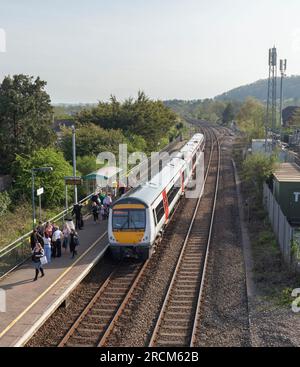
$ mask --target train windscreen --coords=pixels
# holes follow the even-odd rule
[[[113,230],[117,231],[124,230],[144,230],[146,226],[146,220],[145,211],[144,209],[140,210],[133,209],[131,210],[113,210],[112,222]]]

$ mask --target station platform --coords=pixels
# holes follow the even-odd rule
[[[89,272],[91,268],[95,265],[104,254],[108,246],[107,233],[107,221],[100,221],[95,225],[93,219],[90,217],[85,220],[85,225],[83,229],[79,231],[80,246],[77,249],[78,255],[72,260],[70,253],[62,251],[62,257],[53,259],[51,263],[45,266],[45,276],[34,282],[33,280],[35,272],[32,262],[29,261],[19,268],[14,271],[0,282],[0,289],[5,290],[6,302],[6,312],[0,312],[0,347],[23,346],[38,329],[63,302]]]

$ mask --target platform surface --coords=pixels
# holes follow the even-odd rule
[[[31,261],[29,261],[0,281],[0,289],[5,290],[6,302],[6,312],[0,312],[0,347],[15,346],[22,346],[30,337],[57,308],[71,291],[75,288],[90,270],[104,254],[108,243],[106,232],[107,228],[107,221],[100,221],[95,225],[91,217],[85,221],[84,229],[79,231],[80,246],[77,249],[79,254],[73,259],[71,259],[71,254],[62,249],[62,257],[53,259],[50,264],[45,265],[45,277],[39,278],[35,283],[33,280],[35,274],[35,270]]]

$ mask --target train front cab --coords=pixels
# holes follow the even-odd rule
[[[125,202],[121,203],[117,203],[113,206],[109,220],[109,225],[110,231],[109,236],[110,248],[113,258],[118,259],[122,259],[127,257],[140,259],[142,260],[150,257],[150,241],[149,234],[146,233],[146,229],[149,228],[149,221],[146,204],[140,203],[128,203]]]

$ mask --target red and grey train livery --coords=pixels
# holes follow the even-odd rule
[[[113,257],[120,259],[124,257],[129,257],[133,256],[142,259],[146,259],[151,256],[154,246],[162,234],[164,228],[168,223],[170,215],[176,204],[185,191],[192,177],[196,166],[201,168],[196,170],[201,173],[196,177],[198,186],[202,187],[204,180],[204,136],[201,134],[196,134],[169,162],[163,169],[148,182],[133,189],[114,203],[110,211],[108,225],[108,233],[110,248]]]

